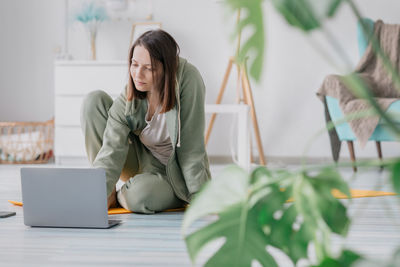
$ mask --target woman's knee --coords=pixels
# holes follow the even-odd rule
[[[127,208],[133,212],[148,213],[152,213],[162,211],[166,209],[178,207],[181,203],[181,202],[175,195],[171,186],[162,178],[153,174],[139,174],[127,181],[125,190],[122,192],[126,201]]]
[[[95,114],[101,112],[107,112],[113,102],[112,98],[105,92],[101,90],[96,90],[87,94],[84,98],[81,107],[81,117],[82,119],[86,119],[91,117]]]

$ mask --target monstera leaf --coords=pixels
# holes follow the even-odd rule
[[[394,163],[391,167],[391,172],[392,170],[391,177],[392,183],[396,193],[399,195],[400,195],[400,158],[398,161]]]
[[[290,25],[294,26],[303,30],[307,32],[321,27],[322,21],[327,18],[333,17],[343,0],[271,0],[277,10],[285,19]]]
[[[248,196],[248,174],[243,170],[236,166],[232,166],[224,170],[224,171],[219,177],[208,183],[191,204],[190,208],[187,210],[183,224],[183,233],[186,234],[190,225],[199,218],[209,214],[218,214],[218,220],[189,235],[185,238],[191,260],[195,261],[196,257],[202,248],[208,243],[222,237],[226,238],[224,245],[211,257],[205,266],[250,266],[253,259],[258,261],[265,266],[277,266],[273,258],[267,253],[266,248],[268,241],[262,229],[258,223],[257,217],[258,213],[256,209],[249,207]]]
[[[226,2],[234,12],[241,11],[241,18],[236,28],[236,34],[239,34],[244,28],[248,28],[252,30],[252,33],[240,48],[238,55],[236,55],[236,60],[241,64],[245,64],[246,57],[250,56],[250,51],[253,53],[250,58],[250,75],[259,82],[261,74],[264,56],[264,36],[263,13],[262,4],[263,0],[225,0]]]
[[[360,255],[352,251],[348,250],[344,250],[340,256],[339,258],[335,259],[331,258],[327,258],[322,261],[318,266],[312,266],[315,267],[348,267],[352,266],[355,262],[361,260],[362,258]],[[359,265],[362,266],[364,265]]]
[[[245,29],[249,29],[251,32],[250,36],[244,42],[240,49],[236,59],[239,63],[245,65],[246,58],[249,57],[250,65],[250,75],[257,81],[259,81],[262,73],[263,61],[265,50],[265,35],[263,17],[263,0],[225,0],[228,6],[235,12],[241,10],[242,16],[236,28],[236,35]],[[320,27],[323,19],[333,17],[343,0],[271,0],[276,9],[285,19],[291,25],[307,32],[316,29]]]
[[[308,257],[307,252],[310,243],[314,243],[317,256],[320,261],[330,256],[329,234],[333,232],[342,235],[346,235],[349,222],[346,212],[346,207],[332,195],[332,190],[336,189],[350,196],[348,187],[337,172],[328,168],[323,170],[317,175],[311,176],[304,172],[272,171],[262,167],[255,169],[250,175],[236,166],[231,166],[205,186],[192,203],[185,215],[182,229],[191,259],[194,263],[199,253],[208,243],[218,240],[223,240],[223,244],[208,260],[205,266],[251,266],[252,262],[257,261],[263,266],[277,266],[275,259],[269,252],[268,248],[273,247],[283,252],[295,263],[300,259]],[[189,233],[189,228],[195,221],[209,215],[216,215],[217,218],[206,225]],[[286,204],[289,199],[293,200],[294,204]]]

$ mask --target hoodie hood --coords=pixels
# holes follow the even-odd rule
[[[177,147],[180,147],[181,131],[181,111],[180,96],[181,90],[180,86],[183,75],[183,71],[185,66],[187,62],[187,60],[182,58],[179,58],[179,65],[177,75],[176,85],[175,90],[177,107],[178,111],[178,133],[177,140],[178,138]]]

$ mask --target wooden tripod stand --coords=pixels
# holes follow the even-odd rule
[[[262,144],[261,138],[260,137],[258,124],[257,120],[252,92],[250,84],[248,77],[246,65],[246,60],[243,64],[239,64],[233,57],[230,57],[228,64],[221,87],[219,93],[217,97],[216,104],[220,104],[231,72],[233,64],[235,64],[237,68],[238,77],[237,78],[237,103],[243,102],[250,106],[250,111],[252,119],[258,149],[260,162],[261,165],[266,165]],[[216,117],[216,113],[213,113],[210,120],[207,130],[205,140],[205,144],[207,145],[211,132]],[[241,34],[239,31],[238,37],[236,55],[238,55],[240,47],[240,42]],[[243,100],[240,96],[240,86],[242,87],[243,93]],[[239,8],[237,19],[238,24],[240,20],[240,10]],[[252,153],[249,154],[252,155]]]

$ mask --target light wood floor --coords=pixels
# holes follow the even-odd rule
[[[114,266],[191,266],[185,245],[180,233],[183,213],[177,212],[152,215],[127,214],[121,215],[112,215],[113,219],[123,219],[122,225],[106,230],[81,229],[43,228],[30,228],[23,224],[23,208],[8,204],[7,199],[21,201],[19,165],[0,165],[0,211],[15,211],[18,215],[0,220],[0,266],[85,266],[89,265]],[[348,237],[344,242],[338,239],[333,240],[337,247],[342,244],[363,254],[368,257],[376,259],[388,259],[395,249],[400,246],[400,216],[399,209],[400,203],[396,197],[369,198],[353,199],[348,206],[353,222]],[[344,170],[343,174],[354,189],[374,189],[391,191],[387,173],[372,168],[368,171],[360,173],[354,178],[350,169]],[[211,170],[214,176],[225,166],[219,165],[212,165]],[[283,257],[278,260],[282,266],[290,266]],[[202,253],[200,264],[205,261],[208,253]]]

